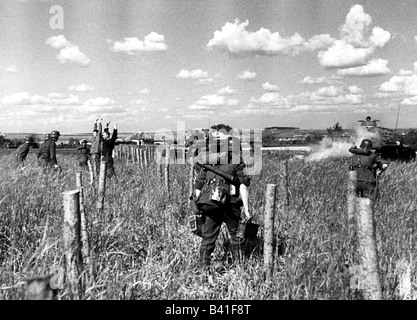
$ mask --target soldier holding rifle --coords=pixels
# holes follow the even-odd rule
[[[237,139],[231,139],[230,137],[225,140],[229,145],[228,152],[217,153],[218,150],[210,150],[209,158],[210,165],[204,165],[196,164],[203,167],[195,182],[195,195],[197,198],[197,205],[202,214],[202,240],[200,248],[200,256],[199,260],[200,266],[204,269],[209,267],[211,262],[211,255],[215,249],[215,244],[219,234],[223,222],[225,223],[231,238],[232,246],[232,252],[234,260],[239,260],[245,252],[245,239],[237,237],[238,224],[241,219],[241,209],[243,205],[245,219],[248,220],[252,218],[249,208],[249,195],[250,178],[244,174],[245,165],[242,161],[237,164],[232,163],[232,144],[241,142]]]
[[[356,146],[350,148],[349,151],[352,155],[352,161],[351,170],[356,170],[357,174],[356,193],[357,197],[364,197],[372,200],[376,200],[377,182],[377,175],[379,175],[387,168],[388,164],[378,155],[371,151],[372,145],[372,141],[368,139],[363,139],[358,149]]]

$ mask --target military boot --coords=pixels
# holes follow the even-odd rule
[[[244,263],[246,259],[245,251],[246,247],[244,244],[235,244],[233,245],[232,246],[232,252],[234,263]]]
[[[203,248],[200,248],[200,254],[199,261],[200,267],[204,269],[208,269],[210,267],[211,257],[211,256],[208,250]]]

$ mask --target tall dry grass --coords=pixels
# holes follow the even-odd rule
[[[85,271],[86,299],[353,299],[362,299],[360,291],[352,291],[349,286],[351,274],[348,269],[356,263],[355,243],[349,235],[346,208],[346,183],[348,166],[347,161],[340,159],[306,162],[302,160],[289,160],[288,165],[288,211],[284,213],[283,206],[279,205],[276,213],[277,248],[273,281],[266,282],[262,267],[262,227],[264,196],[267,183],[281,183],[279,171],[280,161],[288,159],[288,154],[264,154],[262,174],[252,177],[250,192],[251,208],[257,222],[261,225],[258,241],[252,242],[252,258],[244,264],[234,266],[223,274],[201,274],[198,265],[198,252],[200,239],[189,231],[186,219],[187,213],[188,165],[172,165],[170,170],[171,182],[171,194],[165,194],[164,185],[156,175],[156,168],[154,162],[146,169],[126,165],[124,161],[115,160],[117,178],[107,182],[104,216],[95,209],[95,191],[89,184],[87,171],[83,173],[84,196],[94,264]],[[24,299],[23,279],[31,274],[46,274],[51,266],[63,264],[62,231],[63,213],[61,192],[75,189],[76,155],[57,155],[63,170],[61,174],[44,175],[35,165],[35,154],[29,154],[26,170],[16,170],[12,154],[0,156],[0,296],[5,299]],[[416,163],[402,164],[392,163],[381,178],[380,195],[375,207],[379,259],[384,299],[417,298],[417,275],[415,267],[416,219],[415,197],[417,169]],[[225,251],[229,246],[227,232],[223,228],[215,252],[214,261],[226,261]],[[60,299],[67,299],[65,288],[60,294]],[[279,194],[279,204],[284,196]]]

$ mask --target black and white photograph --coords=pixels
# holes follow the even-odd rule
[[[319,300],[417,300],[417,179],[417,1],[409,0],[0,0],[0,300],[124,300],[143,301],[138,306],[156,318],[211,318],[232,316],[245,319],[274,313],[284,301]]]

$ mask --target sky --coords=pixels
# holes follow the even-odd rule
[[[42,133],[58,130],[62,133],[92,132],[94,120],[101,116],[104,122],[118,122],[119,132],[136,132],[183,128],[205,128],[222,122],[235,128],[256,129],[273,126],[289,126],[304,129],[325,129],[339,122],[343,128],[354,128],[360,120],[369,115],[387,127],[395,127],[398,118],[399,128],[417,128],[417,122],[417,1],[366,0],[362,1],[318,0],[258,0],[142,0],[0,0],[0,132],[21,133],[25,132]]]

